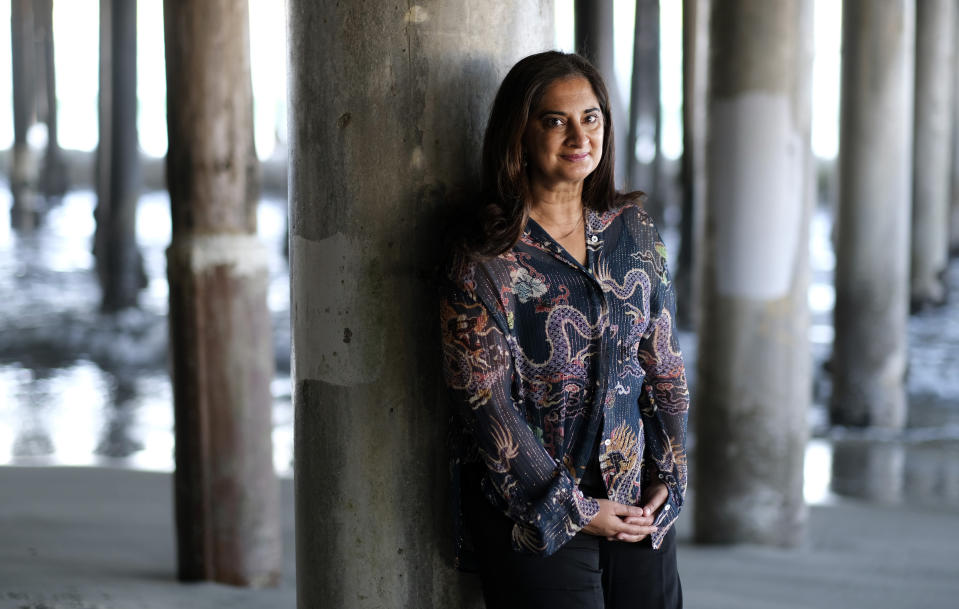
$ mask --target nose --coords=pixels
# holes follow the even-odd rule
[[[569,129],[567,133],[567,145],[575,148],[579,148],[585,146],[588,140],[584,126],[576,122],[571,120]]]

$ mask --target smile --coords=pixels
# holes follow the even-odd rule
[[[585,153],[579,154],[561,155],[561,159],[562,158],[568,161],[575,162],[583,160],[590,156],[588,152]]]

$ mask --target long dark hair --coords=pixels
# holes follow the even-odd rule
[[[482,158],[480,196],[475,202],[474,216],[470,229],[464,237],[460,247],[471,257],[488,257],[498,255],[511,249],[518,241],[528,218],[530,202],[530,182],[524,161],[523,140],[531,113],[537,108],[548,86],[555,81],[565,78],[582,76],[588,80],[599,103],[604,123],[604,135],[601,159],[597,167],[583,182],[583,206],[599,211],[604,211],[618,204],[624,196],[616,191],[614,181],[614,133],[607,88],[599,72],[583,56],[555,51],[548,51],[526,57],[513,66],[501,84],[494,101],[485,133]]]

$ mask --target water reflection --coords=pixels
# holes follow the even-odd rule
[[[907,432],[906,439],[886,440],[855,438],[836,440],[832,446],[831,489],[836,495],[886,504],[898,504],[907,503],[921,506],[959,508],[959,438],[915,442],[909,441]]]
[[[40,457],[54,453],[54,445],[49,433],[50,401],[44,377],[46,371],[42,369],[35,370],[19,369],[16,374],[21,378],[20,389],[15,395],[19,413],[19,428],[12,446],[11,452],[14,457]]]
[[[23,233],[12,228],[5,213],[0,223],[0,334],[0,464],[37,465],[107,465],[159,471],[173,471],[173,422],[171,389],[167,369],[167,296],[165,253],[170,237],[169,202],[165,192],[143,194],[138,207],[137,238],[143,254],[149,283],[140,298],[141,308],[110,316],[99,315],[99,295],[90,247],[94,230],[93,213],[95,198],[90,191],[74,191],[49,210],[37,230]],[[259,235],[271,253],[269,303],[276,335],[274,343],[279,373],[272,385],[273,393],[275,462],[280,473],[291,473],[292,445],[292,411],[289,387],[289,307],[287,269],[281,245],[285,235],[285,202],[268,199],[258,207]],[[0,211],[11,204],[9,192],[0,182]]]
[[[143,449],[143,443],[135,439],[132,434],[136,421],[137,412],[136,407],[137,389],[133,379],[122,377],[115,377],[110,390],[110,402],[106,409],[103,434],[94,452],[98,455],[114,458],[125,458]]]
[[[13,434],[0,434],[0,463],[45,464],[59,463],[90,464],[93,458],[96,418],[90,416],[90,411],[98,409],[98,402],[105,389],[101,371],[89,362],[81,361],[67,369],[38,367],[6,366],[0,376],[0,393],[12,407],[0,411],[4,420],[0,423],[13,429]]]
[[[909,498],[915,497],[925,504],[928,497],[928,504],[959,507],[959,440],[932,442],[914,447],[907,452],[905,470],[905,495]]]
[[[904,486],[905,450],[901,443],[891,442],[839,441],[833,447],[832,476],[832,490],[839,495],[864,499],[879,503],[893,504],[902,501]]]

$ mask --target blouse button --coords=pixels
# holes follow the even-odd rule
[[[605,447],[606,446],[609,446],[611,444],[611,440],[610,439],[606,439],[604,442]]]
[[[592,235],[590,238],[590,242],[593,243],[597,243],[598,241],[598,236],[596,235]]]

